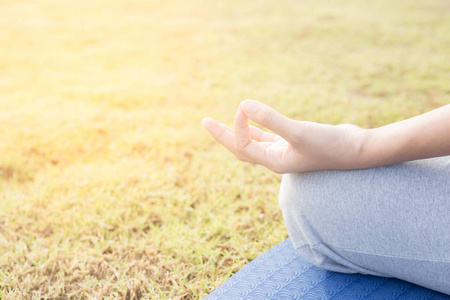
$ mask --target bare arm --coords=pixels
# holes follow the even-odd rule
[[[397,163],[413,160],[450,155],[450,104],[424,114],[399,122],[373,129],[367,130],[361,151],[362,161],[362,167],[371,167]]]
[[[241,160],[262,165],[278,173],[288,173],[337,169],[357,169],[373,167],[413,160],[439,156],[450,155],[450,104],[425,114],[400,122],[369,130],[352,125],[341,125],[335,126],[288,119],[268,106],[253,100],[246,100],[241,103],[235,118],[234,130],[209,118],[204,120],[203,124],[213,137]],[[267,129],[272,130],[275,134],[270,133],[248,125],[249,118]]]

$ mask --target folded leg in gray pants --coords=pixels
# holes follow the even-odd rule
[[[450,156],[407,162],[399,164],[363,170],[343,171],[323,171],[284,175],[281,186],[279,200],[285,223],[295,247],[305,259],[316,265],[332,271],[351,273],[359,273],[398,278],[450,295]]]

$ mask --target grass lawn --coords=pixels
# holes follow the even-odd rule
[[[130,0],[86,0],[68,1],[46,0],[2,0],[0,7],[0,299],[196,299],[204,297],[247,263],[288,236],[276,201],[280,177],[259,166],[241,163],[209,137],[200,122],[208,115],[230,125],[240,101],[249,97],[266,103],[292,118],[335,124],[350,123],[365,127],[375,127],[419,114],[450,102],[450,3],[446,0],[371,1],[249,0],[192,0],[180,1]]]

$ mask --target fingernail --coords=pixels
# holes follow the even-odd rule
[[[209,122],[211,121],[209,120],[213,120],[211,118],[207,117],[202,120],[202,125],[204,126]]]
[[[257,101],[253,100],[246,100],[242,102],[242,107],[245,112],[251,115],[252,114],[254,114],[258,108],[259,104]]]

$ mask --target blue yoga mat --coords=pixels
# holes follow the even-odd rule
[[[403,281],[396,279],[357,274],[346,274],[327,271],[316,267],[304,260],[294,248],[289,238],[272,248],[248,264],[210,294],[204,300],[212,300],[217,299],[224,300],[253,299],[257,300],[270,299],[341,299],[345,300],[360,299],[431,299],[435,300],[442,299],[450,300],[449,296]]]

